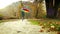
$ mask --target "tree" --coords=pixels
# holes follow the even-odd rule
[[[43,3],[45,2],[42,2],[46,0],[36,0],[34,1],[36,8],[36,12],[35,17],[38,18],[43,17],[41,15],[43,14],[44,10],[43,11],[44,7],[43,9]],[[45,6],[45,5],[44,4],[44,6]]]

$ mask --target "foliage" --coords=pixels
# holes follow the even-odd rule
[[[56,31],[60,31],[60,25],[57,25],[56,27]]]
[[[44,0],[40,0],[43,2],[39,3],[41,2],[36,3],[36,15],[35,13],[36,16],[35,17],[39,19],[40,18],[41,18],[46,15],[46,10],[45,5],[42,4],[46,4],[42,1]]]
[[[55,22],[48,22],[50,23],[45,23],[46,25],[43,24],[44,26],[50,29],[51,29],[51,26],[55,26],[54,27],[52,30],[56,31],[60,31],[60,24],[58,24]]]

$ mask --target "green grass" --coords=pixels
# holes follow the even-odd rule
[[[4,21],[0,20],[0,24],[1,23]]]
[[[60,19],[47,19],[35,20],[31,20],[33,19],[29,20],[31,23],[31,24],[36,25],[44,24],[48,24],[49,22],[56,23],[54,22],[60,23]]]
[[[5,23],[1,23],[4,21],[0,20],[0,26],[3,24]]]
[[[35,25],[39,25],[39,22],[35,20],[28,20],[32,23],[31,24]]]
[[[5,22],[11,21],[13,20],[0,20],[0,23]]]
[[[46,19],[36,20],[32,20],[32,19],[28,21],[32,22],[30,23],[34,25],[44,26],[46,28],[51,28],[51,26],[55,26],[55,30],[52,31],[60,31],[60,19]]]

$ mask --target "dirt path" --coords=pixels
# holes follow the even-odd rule
[[[29,20],[25,19],[22,21],[21,19],[19,20],[7,22],[3,22],[5,23],[0,24],[0,34],[53,34],[50,32],[39,32],[39,31],[41,28],[41,26],[33,25],[29,24],[31,23],[27,21]],[[54,32],[54,34],[55,34],[55,33]]]

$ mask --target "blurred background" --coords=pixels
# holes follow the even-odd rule
[[[23,6],[25,7],[29,7],[28,8],[30,11],[30,17],[28,14],[25,13],[25,18],[28,19],[27,16],[28,15],[28,16],[30,19],[34,19],[47,18],[60,18],[60,4],[59,0],[0,0],[0,19],[6,19],[10,18],[8,19],[13,18],[21,18],[21,11],[20,11]]]

